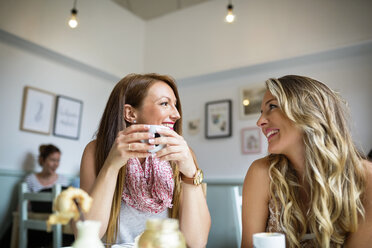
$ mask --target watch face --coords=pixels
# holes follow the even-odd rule
[[[202,170],[198,169],[197,174],[194,179],[194,185],[200,185],[203,181],[203,174]]]

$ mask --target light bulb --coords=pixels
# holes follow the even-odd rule
[[[71,11],[71,16],[68,22],[68,25],[72,28],[76,28],[78,26],[77,11],[74,7]]]
[[[244,99],[243,101],[243,105],[246,106],[248,106],[250,103],[249,99]]]
[[[230,23],[234,22],[235,16],[236,15],[233,15],[232,13],[227,15],[226,16],[225,18],[226,22]]]
[[[231,23],[234,22],[235,18],[235,15],[233,13],[233,5],[230,3],[227,7],[228,12],[225,18],[225,20],[227,23]]]

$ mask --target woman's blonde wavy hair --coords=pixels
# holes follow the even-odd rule
[[[178,134],[182,135],[182,109],[177,87],[174,79],[169,76],[152,73],[150,74],[129,74],[117,83],[111,93],[105,108],[96,136],[96,149],[95,158],[96,174],[98,175],[106,159],[119,131],[123,130],[130,125],[124,118],[124,105],[129,104],[135,108],[141,108],[143,101],[147,94],[149,88],[155,83],[160,81],[165,83],[171,87],[177,100],[176,107],[181,117],[174,125],[174,129]],[[126,166],[125,164],[119,172],[111,208],[111,211],[105,237],[107,243],[114,243],[116,240],[119,226],[118,226],[122,192],[125,184]],[[173,206],[169,211],[169,217],[174,218],[178,218],[178,214],[181,188],[180,177],[178,167],[175,162],[170,162],[173,169],[173,175],[175,184],[172,202]],[[194,155],[192,153],[195,163],[196,163]]]
[[[270,163],[269,173],[270,177],[270,193],[278,211],[278,200],[282,208],[280,221],[285,231],[289,247],[300,247],[300,241],[306,232],[314,233],[316,238],[313,242],[314,247],[341,247],[349,233],[356,231],[358,224],[358,216],[364,217],[364,209],[362,203],[362,197],[366,181],[364,174],[364,168],[357,150],[352,140],[347,121],[348,113],[344,100],[336,93],[322,83],[308,77],[289,75],[278,79],[270,79],[266,81],[266,87],[277,100],[281,109],[291,121],[303,130],[303,140],[305,147],[305,179],[309,185],[310,206],[306,215],[301,209],[302,203],[299,196],[300,183],[295,171],[291,166],[289,161],[283,154],[272,154],[268,156]]]

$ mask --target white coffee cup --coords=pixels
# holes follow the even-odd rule
[[[154,134],[155,138],[156,138],[163,136],[156,132],[160,128],[165,128],[164,126],[158,125],[150,125],[149,132]],[[165,147],[165,145],[163,144],[155,144],[155,148],[148,150],[148,152],[153,153],[155,153]],[[149,143],[149,140],[141,140],[141,142],[145,143]]]
[[[263,232],[261,233],[257,233],[253,234],[253,247],[256,248],[285,248],[285,235],[281,233],[273,233],[267,232]]]

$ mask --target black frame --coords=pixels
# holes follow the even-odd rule
[[[54,122],[53,135],[55,136],[72,139],[77,140],[79,139],[80,133],[82,115],[83,103],[81,100],[79,100],[72,98],[66,96],[58,95],[56,100],[55,109],[55,115]],[[76,118],[74,119],[78,118],[77,123],[75,128],[77,128],[76,133],[76,135],[72,135],[63,131],[59,130],[58,129],[57,125],[61,125],[60,122],[59,118],[67,118],[67,121],[70,121],[71,124],[71,119]],[[60,108],[64,107],[60,105],[62,100],[73,103],[77,103],[79,105],[78,110],[78,115],[77,117],[71,116],[67,116],[67,117],[62,115],[65,110]]]
[[[231,137],[232,133],[232,101],[230,100],[221,100],[217,101],[207,102],[205,106],[205,137],[208,139],[224,138]],[[210,108],[215,106],[223,104],[221,105],[226,104],[226,108],[227,109],[223,110],[228,112],[224,114],[227,122],[227,129],[220,132],[222,133],[219,134],[211,134],[212,130],[213,131],[209,125],[210,121]]]

